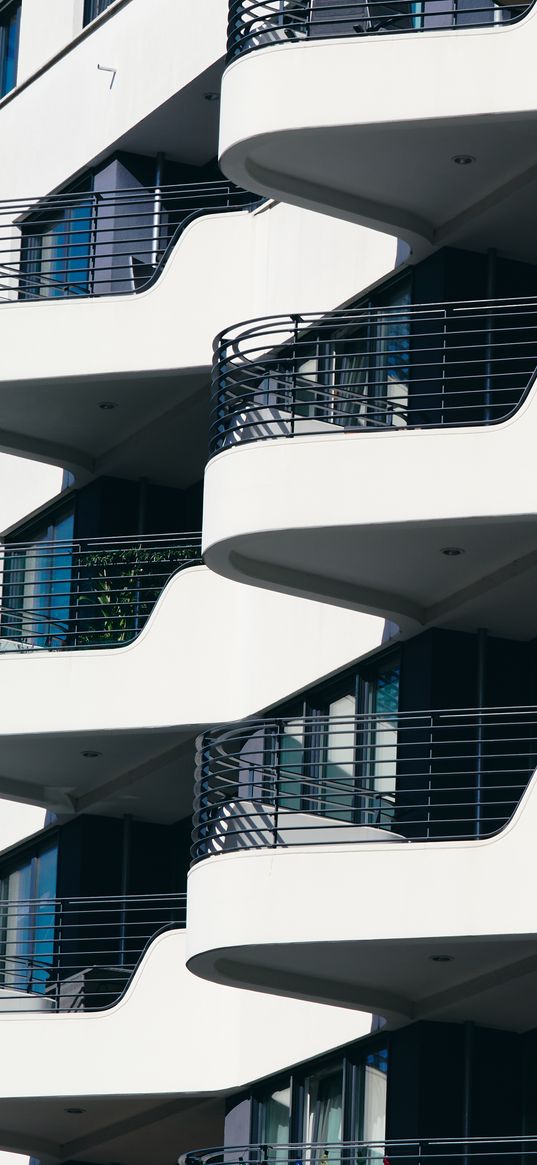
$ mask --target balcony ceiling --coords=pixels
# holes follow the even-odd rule
[[[519,1032],[532,1030],[537,1024],[537,943],[534,937],[517,940],[509,938],[478,940],[470,938],[456,941],[440,937],[432,941],[380,941],[316,942],[245,947],[215,951],[190,961],[189,966],[195,973],[217,982],[351,1007],[368,1009],[384,1015],[390,1025],[396,1027],[419,1020],[431,1020],[457,1022],[469,1021]],[[452,961],[435,962],[430,958],[438,953],[449,956]]]
[[[47,1165],[63,1160],[72,1160],[107,1165],[112,1160],[125,1165],[146,1165],[148,1160],[157,1165],[166,1165],[198,1140],[202,1128],[212,1143],[221,1143],[223,1135],[224,1101],[216,1100],[170,1098],[102,1097],[77,1095],[42,1099],[5,1099],[0,1101],[0,1145],[2,1149],[29,1153]],[[74,1113],[65,1112],[68,1108],[84,1109]]]
[[[200,479],[206,459],[208,394],[208,368],[197,372],[171,372],[167,374],[74,378],[1,384],[0,389],[1,426],[0,431],[0,448],[4,451],[59,464],[72,470],[80,483],[102,473],[135,478],[146,477],[158,484],[185,487]],[[103,402],[112,402],[117,407],[103,409],[98,406]]]
[[[163,824],[173,823],[191,813],[194,775],[195,729],[171,732],[100,733],[3,737],[0,776],[0,797],[8,797],[20,802],[40,804],[68,816],[76,812],[110,816],[133,814],[136,818]],[[86,751],[100,754],[94,757],[84,757]]]

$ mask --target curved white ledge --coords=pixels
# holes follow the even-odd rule
[[[129,296],[0,303],[0,344],[3,354],[0,376],[0,450],[61,464],[77,471],[128,474],[133,465],[137,476],[148,449],[156,449],[149,476],[156,477],[166,465],[167,482],[174,480],[179,456],[175,434],[176,414],[197,396],[201,417],[198,424],[206,427],[205,402],[214,335],[233,320],[255,311],[296,310],[298,303],[315,309],[322,298],[334,306],[356,293],[356,270],[365,286],[392,270],[396,254],[394,239],[281,205],[250,211],[229,212],[197,218],[184,230],[161,275],[147,291]],[[103,413],[97,406],[103,398],[117,401],[117,409]],[[318,259],[327,253],[331,256],[329,268]],[[85,352],[82,376],[79,352]],[[201,428],[200,447],[206,448]]]
[[[537,816],[537,779],[535,775],[511,822],[498,836],[482,841],[440,842],[369,842],[246,850],[203,859],[190,871],[188,894],[189,926],[187,952],[189,969],[212,981],[379,1012],[395,1021],[424,1018],[467,1020],[518,1030],[532,1029],[537,1020],[537,914],[533,891],[535,864],[533,841]],[[433,961],[437,954],[450,956],[450,961]]]
[[[533,64],[537,34],[537,10],[533,9],[522,21],[506,26],[358,36],[331,40],[315,39],[257,49],[230,63],[223,77],[220,149],[221,165],[227,176],[252,189],[398,234],[417,248],[458,237],[458,231],[519,186],[536,180],[535,166],[527,167],[535,125],[535,92]],[[456,154],[470,154],[478,160],[475,166],[461,167],[451,163]],[[423,157],[427,156],[427,182],[423,180]]]
[[[499,633],[528,639],[537,633],[537,623],[532,596],[537,566],[537,485],[533,469],[533,450],[537,432],[537,387],[513,417],[502,424],[469,428],[346,432],[262,440],[217,453],[206,469],[203,546],[208,566],[232,579],[388,616],[409,630],[433,622],[472,627],[478,608],[484,625]],[[457,557],[446,557],[440,552],[451,545],[465,551]]]
[[[126,647],[62,652],[10,652],[0,656],[0,687],[2,758],[0,765],[0,795],[59,808],[88,808],[129,783],[127,774],[134,769],[134,781],[169,766],[169,812],[177,814],[177,790],[184,789],[183,815],[190,811],[194,750],[181,753],[181,742],[191,741],[198,727],[247,717],[352,661],[381,642],[382,622],[353,613],[229,583],[200,565],[180,571],[169,582],[140,636]],[[81,751],[96,747],[96,738],[103,753],[89,765]]]
[[[144,1110],[151,1130],[156,1117],[176,1116],[176,1152],[189,1148],[193,1117],[178,1101],[225,1094],[290,1065],[366,1034],[370,1027],[369,1017],[332,1008],[255,995],[205,983],[190,974],[185,967],[185,931],[173,931],[163,934],[152,942],[122,1000],[109,1010],[58,1014],[0,1013],[0,1033],[3,1052],[0,1065],[0,1143],[3,1148],[25,1147],[27,1152],[38,1151],[49,1157],[67,1158],[80,1134],[80,1125],[64,1110],[71,1104],[89,1103],[94,1148],[129,1130],[121,1128],[120,1107],[115,1110],[105,1103],[108,1098],[129,1098],[129,1116],[138,1113],[138,1127],[134,1121],[134,1136],[144,1134]],[[166,1102],[167,1112],[154,1108],[158,1098]]]

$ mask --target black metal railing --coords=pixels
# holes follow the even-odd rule
[[[400,1161],[408,1165],[423,1165],[429,1161],[468,1165],[483,1165],[502,1158],[508,1165],[524,1165],[525,1161],[537,1155],[537,1137],[529,1136],[482,1137],[410,1139],[375,1141],[298,1142],[294,1143],[252,1144],[198,1149],[182,1154],[178,1160],[178,1165],[393,1165]]]
[[[273,45],[296,44],[311,39],[329,39],[376,35],[511,24],[525,16],[533,5],[533,0],[496,0],[380,0],[230,0],[227,43],[228,61],[246,53]]]
[[[0,201],[0,302],[125,294],[143,291],[158,277],[185,227],[195,218],[228,211],[253,208],[261,201],[259,197],[222,180],[218,181],[101,191],[73,190],[41,199],[16,199]]]
[[[31,649],[61,650],[123,646],[135,639],[145,624],[164,588],[172,576],[181,570],[201,563],[201,534],[182,533],[176,534],[29,543],[9,543],[0,548],[2,579],[0,607],[0,651]]]
[[[235,445],[263,439],[378,429],[389,430],[494,424],[504,420],[517,410],[532,384],[537,366],[537,299],[510,300],[343,310],[324,315],[286,315],[256,320],[227,329],[215,340],[210,426],[210,454]]]
[[[186,894],[156,894],[140,896],[65,898],[46,900],[0,901],[0,1011],[27,1010],[29,1005],[45,1010],[94,1010],[113,1005],[125,991],[148,945],[159,933],[172,929],[183,929],[186,924]]]
[[[401,306],[383,309],[359,308],[320,315],[278,316],[231,327],[214,341],[210,437],[211,455],[234,445],[271,438],[317,435],[328,432],[359,432],[364,429],[429,429],[444,426],[498,424],[516,411],[535,378],[537,366],[537,298],[503,301]]]
[[[487,837],[499,832],[513,815],[537,767],[537,707],[365,714],[353,717],[266,718],[211,730],[197,739],[192,860],[243,848],[348,844],[379,841],[438,841]]]

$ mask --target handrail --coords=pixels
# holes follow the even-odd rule
[[[196,218],[228,211],[253,209],[261,201],[260,197],[237,187],[223,179],[214,181],[125,188],[117,190],[85,191],[81,188],[41,198],[7,199],[0,202],[0,302],[6,302],[137,293],[147,289],[158,278],[185,228]]]
[[[0,569],[2,573],[0,605],[0,653],[17,649],[67,650],[123,646],[135,639],[147,621],[162,591],[175,573],[202,562],[200,533],[181,533],[110,538],[96,538],[50,542],[10,542],[0,547]]]
[[[228,27],[227,52],[228,62],[246,53],[274,45],[298,44],[311,39],[332,39],[384,34],[393,34],[487,26],[505,26],[523,18],[533,6],[534,0],[475,0],[463,6],[458,0],[424,0],[417,4],[409,0],[230,0]]]
[[[376,1162],[380,1165],[390,1165],[399,1160],[418,1165],[428,1160],[443,1161],[483,1162],[507,1156],[511,1165],[529,1156],[537,1156],[537,1137],[532,1135],[510,1135],[502,1137],[464,1137],[397,1139],[330,1142],[326,1141],[261,1144],[229,1145],[193,1150],[180,1154],[177,1165],[274,1165],[365,1165],[369,1162]]]
[[[0,900],[0,1008],[2,1012],[26,1009],[25,999],[29,996],[48,1010],[94,1010],[114,1005],[125,991],[150,942],[159,934],[170,929],[183,929],[186,924],[186,893],[165,893],[149,895],[129,895],[17,900]]]
[[[490,837],[503,829],[515,811],[537,767],[537,707],[423,710],[399,713],[396,709],[347,717],[321,716],[259,719],[213,729],[198,737],[191,860],[240,849],[384,842],[432,842]]]
[[[229,327],[215,339],[209,431],[209,454],[253,441],[311,435],[342,434],[374,429],[390,431],[499,424],[517,411],[533,383],[537,366],[537,298],[511,299],[394,306],[389,308],[359,307],[324,314],[314,313],[268,317]]]

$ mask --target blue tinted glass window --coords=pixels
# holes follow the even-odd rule
[[[0,96],[4,96],[15,87],[17,80],[20,23],[22,0],[18,0],[13,4],[9,5],[2,13],[0,9]]]

